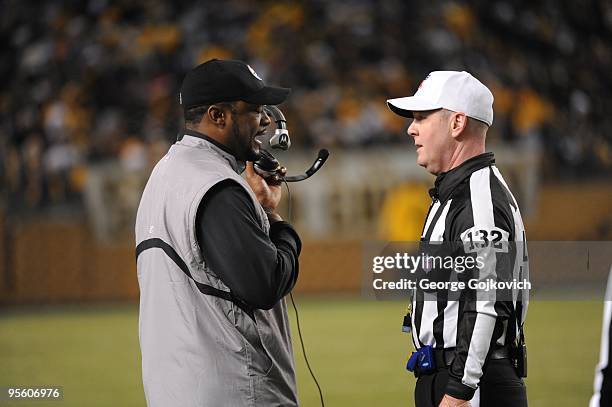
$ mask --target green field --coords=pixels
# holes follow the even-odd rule
[[[102,306],[79,309],[48,308],[43,311],[23,310],[0,313],[0,385],[59,385],[64,387],[65,396],[63,402],[31,403],[36,406],[145,406],[140,377],[140,362],[136,306]],[[310,361],[322,386],[327,406],[411,406],[414,380],[404,369],[406,358],[411,349],[410,337],[399,332],[405,304],[398,302],[372,302],[359,299],[329,299],[297,298],[302,328]],[[591,392],[594,367],[598,356],[602,303],[590,301],[531,302],[526,330],[529,352],[529,377],[527,381],[530,406],[576,407],[586,405]],[[319,403],[316,389],[305,367],[293,325],[300,397],[303,406],[315,406]],[[28,402],[0,402],[0,406],[27,406]]]

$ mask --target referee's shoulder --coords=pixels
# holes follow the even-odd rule
[[[511,206],[516,206],[515,200],[506,185],[500,172],[493,164],[475,171],[458,186],[452,196],[453,201],[449,213],[449,225],[451,234],[456,235],[460,234],[468,228],[501,228],[510,232],[512,228],[513,218]]]
[[[506,210],[512,206],[516,206],[515,200],[498,168],[494,165],[490,165],[473,172],[464,184],[461,192],[462,196],[465,201],[470,200],[472,204],[476,203],[483,204],[490,201],[494,208],[498,208]]]
[[[484,182],[477,182],[473,184],[480,188],[472,193],[472,197],[480,197],[474,199],[488,200],[492,209],[492,216],[491,220],[495,226],[507,231],[513,236],[514,225],[513,214],[513,209],[518,210],[517,204],[502,175],[498,168],[494,164],[480,170],[479,176],[483,178]],[[483,204],[478,206],[482,208]]]

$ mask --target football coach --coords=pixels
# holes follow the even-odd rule
[[[262,135],[271,121],[262,106],[281,104],[291,90],[266,85],[253,69],[243,61],[215,60],[205,62],[187,73],[182,84],[180,98],[185,118],[185,127],[174,144],[154,168],[144,190],[138,210],[135,229],[138,282],[140,289],[139,334],[142,357],[142,377],[148,406],[200,407],[205,406],[294,406],[298,404],[289,325],[284,297],[293,289],[298,276],[298,261],[301,245],[297,232],[275,212],[282,195],[279,182],[265,180],[254,172],[252,162],[258,158],[260,145],[255,136]],[[246,168],[246,178],[240,175]]]
[[[432,201],[421,236],[422,244],[457,241],[460,246],[481,247],[487,259],[485,272],[491,275],[509,273],[523,279],[528,278],[525,232],[518,205],[496,165],[493,153],[485,151],[486,132],[493,122],[493,96],[489,89],[468,72],[437,71],[429,73],[413,96],[387,100],[388,107],[398,115],[413,119],[407,131],[416,146],[417,163],[436,176],[435,185],[430,191]],[[426,300],[423,291],[418,288],[413,294],[411,315],[406,318],[416,351],[412,369],[417,377],[415,401],[417,407],[463,407],[467,406],[498,407],[527,407],[526,389],[522,378],[526,373],[523,327],[527,309],[527,292],[523,291],[512,297],[489,298],[479,301],[465,297],[452,300],[444,295],[433,300]]]

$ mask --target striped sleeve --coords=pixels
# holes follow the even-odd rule
[[[612,303],[611,299],[612,293],[612,267],[609,273],[606,291],[604,301],[604,313],[602,330],[600,348],[600,357],[599,362],[596,368],[594,386],[594,393],[590,400],[589,407],[600,407],[609,405],[612,398],[612,372],[611,367],[612,345],[610,338],[612,334]]]
[[[480,281],[497,279],[498,273],[502,273],[507,260],[497,247],[502,247],[503,242],[511,240],[513,233],[513,224],[509,217],[504,193],[489,166],[473,173],[469,181],[469,196],[465,204],[453,218],[453,240],[463,242],[466,252],[479,257],[483,260],[484,267],[479,268],[472,277]],[[478,386],[482,375],[482,369],[489,351],[498,338],[502,329],[500,319],[507,318],[508,306],[501,301],[497,301],[497,292],[478,292],[467,290],[463,299],[463,313],[458,322],[457,335],[456,355],[449,371],[449,379],[446,389],[446,393],[459,399],[470,400]],[[501,242],[494,245],[490,242]]]

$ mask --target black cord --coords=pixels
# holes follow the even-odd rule
[[[288,222],[291,223],[292,219],[292,207],[291,194],[289,186],[287,181],[283,178],[282,180],[286,186],[288,198]]]
[[[321,406],[325,407],[322,391],[320,386],[313,371],[307,358],[307,356],[304,343],[301,332],[298,313],[297,307],[291,292],[290,297],[295,312],[296,318],[296,323],[300,340],[301,347],[305,362],[312,378],[318,390],[320,396]]]
[[[295,311],[296,321],[297,328],[303,355],[306,365],[313,380],[318,390],[322,407],[325,407],[323,395],[321,388],[307,358],[304,341],[302,335],[300,326],[298,310],[292,294],[290,291],[290,297],[294,311]],[[285,185],[287,189],[288,199],[288,217],[289,223],[291,220],[291,195],[289,187],[287,181],[284,181]]]

